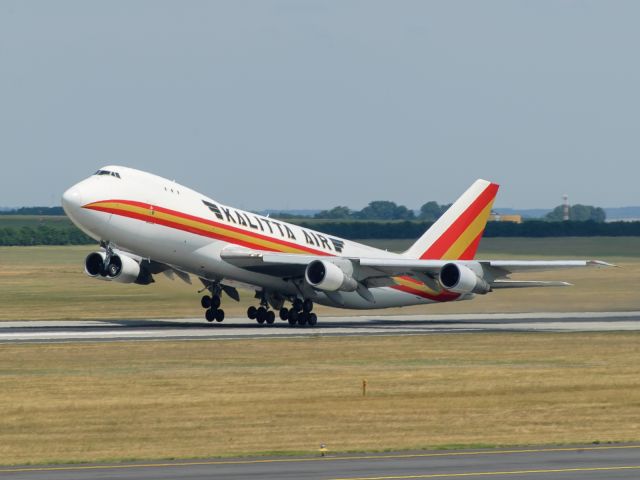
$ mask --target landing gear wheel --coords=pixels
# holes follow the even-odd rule
[[[272,325],[275,321],[275,313],[271,310],[270,310],[266,312],[266,320],[267,324]]]
[[[288,321],[290,325],[291,326],[295,326],[298,320],[300,315],[297,311],[293,310],[289,310]]]
[[[261,307],[257,309],[257,314],[256,319],[259,324],[263,324],[266,320],[267,312],[265,308]]]
[[[257,318],[257,313],[258,309],[254,306],[250,306],[247,310],[247,316],[248,318],[253,320]]]
[[[211,307],[211,297],[204,295],[201,299],[201,304],[202,308],[207,309]]]
[[[289,319],[289,310],[286,308],[281,308],[279,312],[279,316],[281,320],[285,321]]]
[[[298,323],[300,326],[304,326],[307,324],[308,320],[309,314],[304,312],[299,315]]]
[[[220,297],[217,295],[215,295],[211,297],[211,308],[215,308],[216,309],[220,307],[221,301]]]
[[[293,310],[298,311],[298,312],[302,310],[303,306],[303,301],[298,298],[297,298],[292,302]]]
[[[221,322],[223,321],[225,317],[225,313],[224,310],[220,309],[219,309],[215,311],[215,319],[217,322]]]
[[[312,327],[316,325],[317,323],[317,315],[314,313],[309,313],[308,316],[308,325]]]
[[[208,322],[212,322],[215,318],[215,311],[210,309],[207,309],[205,313],[205,317]]]
[[[305,299],[303,303],[302,310],[307,313],[311,312],[313,309],[313,301],[309,299]]]

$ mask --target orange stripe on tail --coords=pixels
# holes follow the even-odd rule
[[[499,185],[483,180],[477,180],[413,246],[403,254],[411,258],[428,259],[467,260],[473,259],[481,239],[497,193]]]

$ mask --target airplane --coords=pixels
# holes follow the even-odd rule
[[[508,275],[517,272],[611,265],[597,260],[476,260],[475,256],[499,187],[494,183],[478,178],[409,249],[402,253],[390,252],[228,206],[175,182],[150,173],[122,166],[105,166],[65,191],[62,197],[63,208],[74,224],[100,244],[101,250],[88,254],[83,268],[87,275],[100,280],[148,285],[159,272],[191,283],[191,275],[203,283],[201,303],[207,321],[223,322],[225,314],[221,306],[222,293],[239,302],[238,287],[254,289],[257,305],[248,307],[247,317],[263,325],[274,325],[276,316],[294,326],[315,326],[318,320],[313,303],[347,309],[374,309],[465,300],[503,288],[549,287],[570,285],[566,282],[511,280]]]

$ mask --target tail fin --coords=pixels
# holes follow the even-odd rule
[[[461,195],[451,207],[404,253],[406,257],[424,259],[470,260],[474,258],[488,219],[499,185],[479,179]]]

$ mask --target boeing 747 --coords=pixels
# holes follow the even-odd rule
[[[238,302],[238,286],[255,290],[257,305],[248,308],[247,316],[261,324],[272,325],[277,315],[291,325],[314,326],[318,322],[313,303],[346,309],[373,309],[465,300],[503,288],[566,286],[565,282],[511,280],[508,275],[517,272],[609,265],[603,262],[586,260],[474,260],[499,185],[480,179],[474,182],[432,226],[404,253],[393,253],[228,206],[173,181],[145,172],[121,166],[106,166],[66,191],[61,200],[67,215],[81,230],[101,244],[101,249],[86,256],[84,270],[88,276],[101,280],[149,285],[160,272],[190,282],[193,275],[203,283],[201,303],[208,321],[223,321],[225,315],[221,305],[222,293]]]

